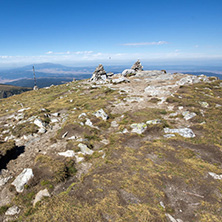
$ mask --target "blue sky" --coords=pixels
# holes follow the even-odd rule
[[[139,0],[135,1],[125,0],[84,0],[80,1],[70,0],[0,0],[0,67],[18,66],[32,63],[49,62],[59,63],[73,66],[80,65],[94,64],[101,62],[112,64],[125,64],[139,58],[145,62],[155,62],[177,64],[186,62],[189,63],[203,63],[218,64],[222,62],[222,0],[173,0]]]

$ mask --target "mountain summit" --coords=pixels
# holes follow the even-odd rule
[[[118,74],[106,75],[93,81],[83,80],[27,92],[2,100],[0,104],[0,164],[1,168],[0,183],[0,221],[7,221],[109,221],[168,221],[172,222],[201,221],[222,221],[221,210],[222,193],[221,189],[222,173],[222,139],[221,135],[222,129],[222,82],[214,77],[199,76],[177,73],[173,74],[158,70],[146,71],[139,69],[129,75]]]

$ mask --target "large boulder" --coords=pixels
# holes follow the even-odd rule
[[[143,71],[143,66],[141,64],[140,60],[137,60],[131,68],[132,69],[136,71],[136,72],[139,71]]]
[[[131,76],[136,74],[136,71],[133,69],[125,69],[122,73],[123,76]]]
[[[91,81],[95,82],[96,81],[102,81],[100,80],[105,81],[106,81],[107,77],[107,75],[102,64],[99,64],[99,65],[95,70],[93,73],[93,75],[90,80]]]

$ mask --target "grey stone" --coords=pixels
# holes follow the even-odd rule
[[[159,119],[155,119],[153,120],[149,120],[145,123],[148,125],[153,124],[154,125],[162,123],[161,122],[161,120]]]
[[[0,187],[6,184],[12,177],[13,176],[8,176],[10,177],[1,178],[0,181]]]
[[[65,132],[62,136],[62,138],[65,138],[68,134],[68,132]]]
[[[212,172],[209,172],[209,175],[213,177],[214,179],[221,180],[222,178],[222,174],[220,175],[217,174]]]
[[[38,118],[34,120],[34,124],[38,126],[40,128],[44,128],[45,127],[45,123],[44,123],[39,119]]]
[[[111,123],[111,127],[116,128],[120,125],[115,121],[112,121]]]
[[[125,69],[122,73],[123,76],[134,75],[136,74],[136,71],[133,69]]]
[[[209,106],[210,105],[206,102],[199,102],[202,107],[204,108],[208,108]]]
[[[105,121],[109,118],[107,114],[105,113],[103,109],[101,109],[97,111],[93,114],[98,118],[101,118]]]
[[[175,134],[165,134],[164,137],[167,138],[175,137]]]
[[[80,143],[79,145],[78,143],[78,147],[82,150],[81,151],[84,155],[88,154],[86,155],[91,155],[95,152],[94,151],[90,149],[84,144]]]
[[[131,124],[132,131],[131,132],[139,134],[141,134],[147,129],[147,125],[144,123],[133,123],[135,124]]]
[[[24,188],[24,185],[28,183],[29,180],[33,177],[34,177],[33,172],[31,168],[25,168],[16,178],[12,183],[12,185],[14,185],[16,189],[16,191],[20,193],[23,192]]]
[[[42,134],[46,133],[46,129],[43,127],[39,129],[38,132]]]
[[[172,129],[168,128],[164,128],[164,132],[168,134],[172,134],[177,133],[182,136],[186,138],[191,138],[195,137],[195,135],[192,130],[188,128]]]
[[[120,78],[116,78],[112,79],[112,83],[115,84],[117,84],[125,82],[127,83],[130,82],[127,78],[123,77],[118,77]]]
[[[36,204],[36,203],[40,201],[45,197],[50,197],[51,196],[48,191],[47,189],[43,189],[45,190],[41,190],[36,194],[35,199],[33,203],[34,208]]]
[[[19,210],[18,206],[13,206],[9,208],[5,213],[6,216],[13,216],[20,213],[20,208]]]
[[[75,156],[75,152],[72,150],[68,150],[64,152],[59,152],[58,155],[68,157],[74,157]]]
[[[196,116],[196,113],[187,111],[183,111],[185,112],[182,112],[182,116],[183,115],[185,120],[189,120]]]

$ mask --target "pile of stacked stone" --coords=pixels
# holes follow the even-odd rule
[[[140,60],[137,60],[131,68],[132,69],[136,71],[136,72],[139,71],[143,71],[143,66],[141,64]]]
[[[105,70],[104,69],[103,65],[101,64],[99,64],[99,65],[95,70],[93,73],[93,75],[90,80],[91,81],[96,82],[94,81],[99,81],[103,80],[101,81],[106,81],[107,77],[107,74]]]
[[[143,66],[141,64],[140,60],[137,60],[131,68],[132,69],[125,69],[122,73],[123,76],[129,76],[134,75],[137,73],[135,72],[142,71],[143,71]]]

